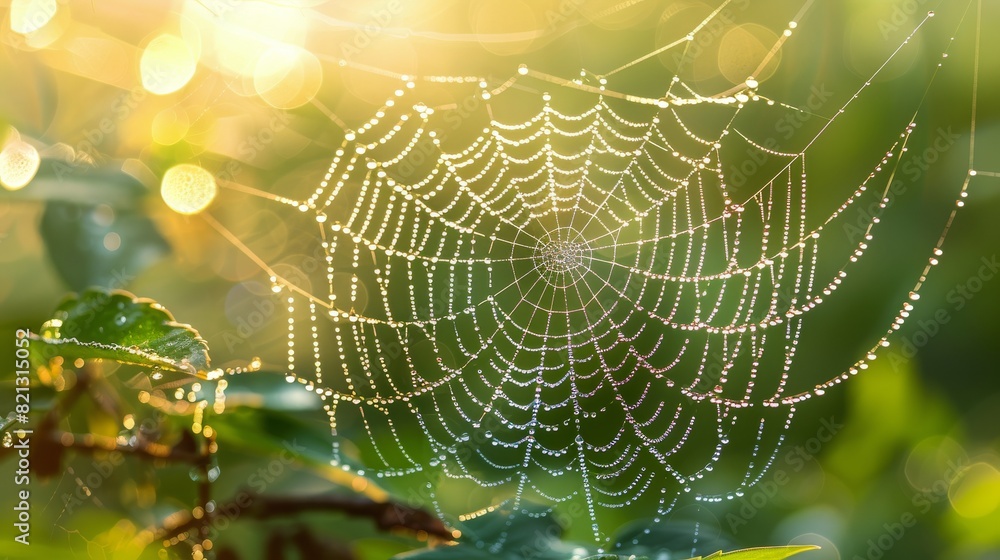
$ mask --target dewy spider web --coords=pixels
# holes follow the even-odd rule
[[[888,187],[914,125],[910,123],[844,204],[818,223],[807,221],[807,151],[783,153],[756,146],[788,164],[754,193],[737,198],[725,183],[720,149],[727,142],[755,142],[733,125],[746,106],[773,102],[758,94],[755,79],[719,96],[701,97],[675,76],[661,99],[626,96],[607,89],[608,77],[565,81],[521,67],[517,76],[494,88],[476,78],[427,78],[456,89],[480,87],[481,109],[445,140],[436,130],[450,110],[421,103],[418,79],[400,76],[400,90],[361,127],[347,132],[318,188],[305,200],[271,197],[315,218],[326,260],[322,276],[311,281],[326,293],[316,296],[259,260],[288,306],[288,377],[324,397],[334,435],[333,464],[390,484],[397,479],[441,514],[465,510],[462,520],[500,508],[519,515],[529,503],[581,502],[597,542],[607,541],[600,520],[610,510],[633,506],[660,521],[685,493],[705,502],[732,499],[760,480],[776,457],[797,405],[866,368],[913,309],[911,301],[903,302],[889,329],[853,367],[804,393],[786,391],[804,319],[846,280],[850,266],[864,256],[879,220],[873,216],[845,265],[826,278],[817,273],[819,249],[825,230],[876,185]],[[504,100],[514,96],[522,109],[527,95],[538,110],[526,118],[504,121]],[[532,79],[556,84],[553,92],[531,97],[513,86]],[[915,300],[955,215],[953,211],[909,299]],[[430,144],[429,164],[414,166],[415,152]]]

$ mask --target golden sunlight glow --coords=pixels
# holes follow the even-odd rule
[[[316,56],[301,48],[290,46],[277,46],[268,50],[259,58],[253,75],[254,87],[259,96],[269,104],[280,109],[291,109],[302,105],[313,99],[322,84],[322,68]]]
[[[32,146],[20,140],[15,140],[8,143],[0,153],[0,184],[9,191],[17,190],[26,186],[35,176],[40,166],[40,157],[38,151]]]
[[[24,35],[32,33],[41,29],[50,22],[57,12],[57,0],[12,0],[10,7],[10,24],[12,31]]]
[[[170,169],[164,174],[161,187],[161,196],[166,204],[173,210],[182,214],[196,214],[207,208],[217,194],[217,187],[213,176],[206,170],[198,166],[190,164],[181,164]]]
[[[763,82],[772,76],[777,69],[781,59],[780,51],[754,76],[756,69],[768,55],[769,51],[778,39],[778,34],[761,25],[748,23],[734,27],[728,31],[721,39],[717,60],[719,69],[724,77],[734,84],[746,83],[747,77],[753,75],[755,83]]]
[[[248,1],[225,6],[216,13],[207,9],[201,2],[186,1],[182,18],[183,35],[187,39],[197,38],[204,43],[207,55],[202,62],[226,73],[250,78],[254,76],[258,61],[271,47],[288,45],[303,46],[307,33],[307,23],[299,9],[257,1]],[[233,86],[239,87],[239,82],[233,82]]]
[[[474,28],[477,34],[484,38],[494,34],[513,34],[524,33],[524,39],[517,41],[492,42],[481,39],[480,43],[483,48],[498,55],[512,55],[527,51],[533,42],[534,32],[540,24],[536,15],[529,4],[521,0],[485,0],[475,4],[476,8],[473,13],[474,23]]]
[[[186,85],[194,75],[197,67],[197,61],[195,55],[183,39],[175,35],[169,34],[162,34],[153,39],[146,47],[140,59],[140,73],[143,86],[147,91],[159,95],[166,95],[177,91]]]
[[[172,107],[160,111],[153,119],[151,126],[151,132],[153,140],[159,144],[164,145],[171,145],[175,144],[184,138],[190,129],[190,119],[186,111],[178,107]]]

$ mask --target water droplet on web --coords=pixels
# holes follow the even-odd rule
[[[448,172],[417,177],[398,174],[399,149],[422,139],[404,127],[393,128],[410,109],[382,109],[347,141],[359,140],[371,154],[380,135],[391,130],[398,145],[378,144],[378,164],[340,148],[318,190],[301,208],[318,245],[319,278],[329,269],[331,279],[302,288],[295,276],[288,276],[290,379],[326,392],[331,423],[339,410],[387,415],[401,410],[417,439],[395,433],[371,434],[365,443],[392,456],[423,458],[370,466],[375,477],[417,474],[426,466],[449,469],[461,462],[454,443],[468,441],[486,463],[481,474],[498,475],[497,466],[529,464],[543,457],[560,457],[559,475],[627,461],[630,465],[600,482],[627,507],[644,499],[643,492],[661,492],[664,502],[699,494],[713,466],[680,476],[679,484],[663,473],[688,440],[716,448],[712,461],[720,460],[738,424],[759,419],[757,403],[734,401],[717,433],[684,427],[718,419],[697,404],[719,404],[755,386],[743,376],[757,358],[736,357],[726,340],[758,341],[765,335],[785,338],[788,362],[799,341],[795,324],[841,284],[836,272],[813,288],[819,256],[808,258],[824,231],[805,228],[806,169],[778,181],[784,200],[769,189],[749,198],[696,185],[700,173],[715,175],[730,166],[723,158],[733,126],[721,125],[706,141],[711,155],[676,144],[648,151],[643,143],[667,145],[671,135],[698,140],[669,109],[627,123],[600,99],[587,114],[568,113],[557,89],[533,121],[477,121],[469,140],[451,138],[456,150],[443,155],[437,146],[420,155],[430,166]],[[674,412],[657,401],[674,382],[667,373],[628,375],[651,338],[643,328],[668,324],[728,349],[719,360],[723,374],[700,376],[698,388],[683,395],[695,406]],[[761,471],[782,422],[761,423],[754,456],[733,470]],[[597,177],[598,155],[618,168],[622,184],[638,183],[641,197],[621,196]],[[718,237],[722,254],[750,245],[760,262],[707,263],[708,239]],[[479,170],[503,168],[513,177],[546,166],[538,177],[538,198],[529,197],[516,183]],[[748,76],[721,104],[726,105],[763,101],[755,92],[767,76]],[[584,477],[581,487],[569,490],[587,504],[595,533],[599,530],[594,477]],[[793,397],[758,403],[768,410],[788,407],[790,423],[794,403],[830,391],[822,384]],[[603,150],[589,133],[572,140],[557,125],[564,118],[601,130]],[[659,106],[690,105],[693,121],[702,102],[678,86]],[[701,170],[675,179],[657,175],[652,190],[644,189],[650,178],[638,176],[675,166]],[[508,495],[539,483],[533,473],[496,483]],[[613,401],[589,381],[603,377],[619,385],[624,399]],[[351,372],[320,371],[325,351],[351,365]],[[316,316],[329,312],[334,335],[315,337]],[[562,184],[551,170],[557,156],[559,172],[584,177],[576,184]],[[636,486],[633,474],[661,467],[650,483]],[[353,265],[356,281],[348,285],[331,277]],[[673,302],[655,297],[665,284],[679,287]],[[613,436],[588,443],[592,423]],[[902,153],[902,141],[878,148],[880,154]],[[631,459],[624,450],[648,451],[657,459]],[[629,412],[641,412],[642,429],[634,431]],[[746,237],[747,222],[755,233],[760,226],[769,238]],[[770,308],[755,297],[774,293]],[[854,195],[834,217],[847,216]],[[489,486],[499,477],[487,476],[474,481]],[[708,345],[692,356],[713,357]],[[502,153],[512,144],[520,147],[517,155]],[[317,339],[315,370],[308,366]],[[506,503],[512,516],[524,507]],[[530,292],[534,280],[549,287]],[[337,209],[324,227],[324,213]],[[761,368],[759,386],[769,381]]]

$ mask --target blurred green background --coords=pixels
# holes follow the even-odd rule
[[[43,163],[36,180],[22,190],[0,193],[0,330],[13,340],[15,329],[39,327],[66,293],[92,285],[123,289],[157,300],[206,337],[216,365],[242,364],[259,355],[268,369],[280,371],[285,331],[281,315],[251,319],[268,296],[267,276],[198,217],[183,217],[166,208],[157,193],[159,174],[176,163],[193,162],[251,188],[309,190],[319,181],[342,134],[325,112],[351,124],[363,122],[391,92],[395,82],[335,64],[337,57],[409,74],[484,75],[500,83],[521,65],[566,77],[613,68],[682,36],[717,5],[692,1],[654,0],[622,4],[611,0],[352,2],[274,2],[303,20],[273,20],[272,26],[317,55],[323,80],[314,92],[305,86],[316,76],[305,71],[295,95],[313,102],[287,109],[259,92],[221,56],[227,37],[203,41],[198,72],[179,92],[160,96],[143,91],[138,60],[143,46],[159,32],[194,25],[196,2],[177,0],[138,6],[124,2],[59,2],[57,16],[27,39],[11,30],[8,10],[0,39],[0,120],[40,149]],[[977,176],[912,318],[874,368],[802,407],[772,472],[741,500],[705,506],[681,504],[677,520],[696,520],[734,547],[810,542],[824,547],[806,559],[1000,559],[1000,385],[998,348],[1000,283],[983,264],[995,261],[1000,230],[1000,178]],[[808,318],[793,373],[807,387],[849,367],[882,332],[923,266],[968,172],[973,63],[980,58],[975,169],[1000,172],[999,40],[989,24],[1000,20],[1000,4],[956,1],[857,0],[813,3],[761,83],[761,94],[819,115],[815,117],[778,106],[753,112],[758,138],[774,137],[780,150],[799,151],[905,39],[929,9],[937,13],[810,150],[810,206],[817,217],[830,213],[854,190],[919,108],[910,150],[919,155],[950,139],[929,164],[900,172],[907,191],[884,212],[880,235],[842,290]],[[93,458],[66,455],[66,473],[35,482],[34,557],[57,557],[69,548],[79,557],[114,558],[131,553],[118,545],[165,513],[191,504],[195,493],[186,469],[129,461],[79,506],[67,508],[62,497],[77,490],[74,474],[94,471]],[[271,397],[238,405],[215,421],[220,443],[217,496],[233,495],[293,437],[308,448],[303,460],[283,465],[268,490],[305,492],[370,490],[363,480],[335,476],[324,465],[326,422],[316,403],[278,378],[245,388]],[[716,92],[739,82],[799,10],[802,3],[782,0],[764,3],[735,1],[695,38],[699,47],[682,61],[671,50],[616,78],[615,89],[649,95],[661,93],[675,71],[696,91]],[[293,262],[305,232],[260,201],[224,189],[210,211],[270,262]],[[366,558],[385,558],[423,545],[412,537],[381,534],[367,520],[317,514],[300,522]],[[224,530],[219,542],[247,553],[259,552],[263,527],[293,534],[301,523],[247,521]],[[118,432],[113,419],[96,404],[74,411],[70,421],[76,431]],[[107,391],[117,413],[136,406],[128,385],[112,383]],[[493,43],[489,35],[543,29],[542,37]],[[752,156],[736,143],[725,159],[736,168]],[[848,230],[831,236],[831,252],[853,240]],[[16,497],[0,489],[0,512],[11,512]],[[0,556],[24,553],[9,542],[5,528]],[[828,442],[818,439],[830,425],[842,426]],[[13,344],[4,344],[2,363],[13,363]],[[55,394],[39,388],[39,408]],[[440,35],[400,34],[398,29],[432,31]],[[8,369],[2,394],[14,393]],[[949,465],[961,465],[961,477],[948,476]]]

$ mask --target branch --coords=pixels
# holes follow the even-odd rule
[[[188,463],[195,466],[208,464],[209,456],[185,450],[176,446],[172,447],[156,443],[146,443],[138,445],[121,444],[113,437],[91,434],[77,434],[54,430],[45,435],[48,441],[70,449],[89,454],[97,452],[117,452],[152,461],[164,461]]]
[[[353,517],[364,517],[372,519],[381,531],[404,530],[415,532],[419,536],[433,536],[446,541],[453,541],[456,537],[455,533],[436,517],[424,510],[393,502],[378,502],[365,497],[333,495],[283,496],[264,496],[245,492],[214,509],[213,516],[225,515],[231,521],[243,516],[258,519],[264,519],[280,516],[292,516],[302,513],[316,511],[340,512]],[[204,519],[196,519],[186,512],[179,512],[171,517],[171,526],[164,525],[164,533],[157,535],[157,540],[171,539],[204,524]]]

